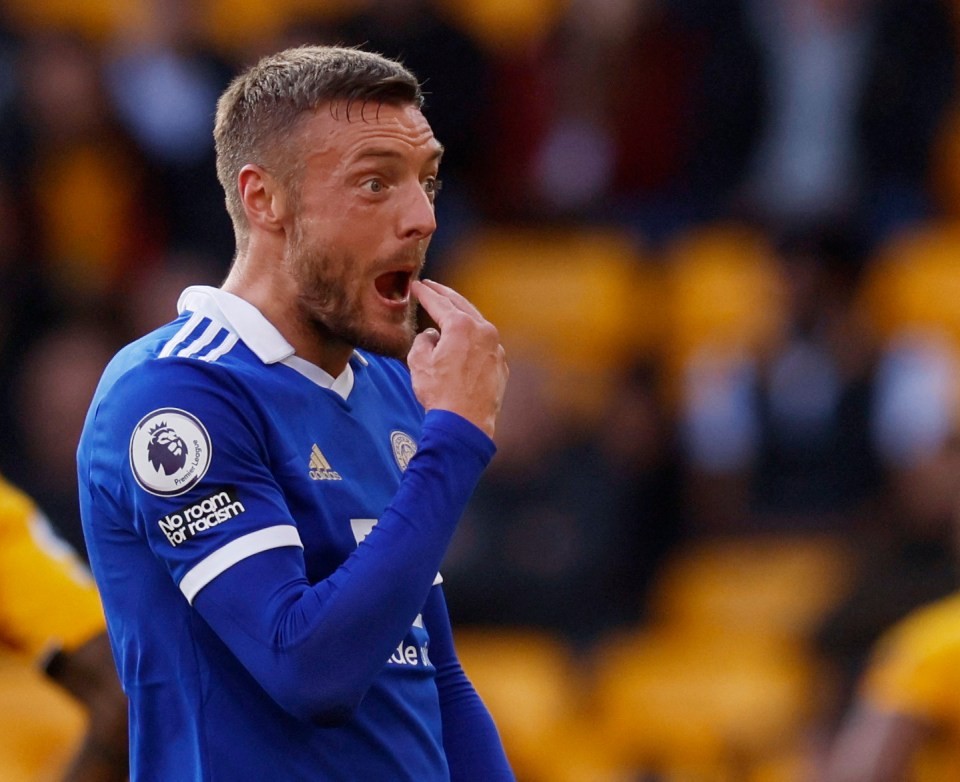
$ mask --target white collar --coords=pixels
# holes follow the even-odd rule
[[[343,372],[335,378],[323,369],[295,355],[295,350],[276,328],[255,306],[238,296],[215,287],[199,285],[189,287],[182,292],[177,303],[178,314],[187,311],[194,312],[216,321],[231,329],[248,348],[265,364],[283,363],[322,387],[331,389],[346,399],[353,387],[354,377],[352,366],[348,363]],[[366,366],[367,360],[355,351],[354,355]]]

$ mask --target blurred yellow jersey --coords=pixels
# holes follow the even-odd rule
[[[923,747],[914,764],[910,782],[938,782],[949,779],[960,779],[960,594],[956,594],[914,612],[891,629],[880,641],[863,685],[863,695],[880,708],[910,715],[929,724],[937,726],[936,737]]]
[[[72,649],[105,630],[105,622],[97,590],[90,574],[75,552],[53,530],[49,522],[31,499],[0,477],[0,643],[36,659],[56,648]]]

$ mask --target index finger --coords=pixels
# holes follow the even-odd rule
[[[421,281],[414,281],[413,286],[413,291],[421,305],[442,330],[444,326],[444,322],[448,320],[450,315],[459,310],[449,298],[443,295],[438,291],[426,285]]]
[[[479,320],[485,320],[480,311],[465,297],[454,289],[433,280],[422,280],[422,283],[427,287],[442,295],[446,296],[454,305],[458,309],[470,315]]]

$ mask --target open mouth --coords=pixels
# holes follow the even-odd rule
[[[400,270],[383,273],[375,279],[375,286],[380,296],[389,301],[399,303],[406,302],[409,298],[412,276],[412,272]]]

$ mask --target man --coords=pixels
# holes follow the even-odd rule
[[[235,262],[221,288],[189,287],[181,297],[179,318],[122,350],[106,369],[86,421],[78,453],[83,526],[131,716],[132,780],[419,780],[513,780],[496,728],[456,659],[438,569],[457,520],[494,448],[491,440],[508,373],[497,331],[462,297],[442,285],[417,280],[435,224],[433,204],[442,149],[421,112],[421,94],[415,78],[397,63],[359,50],[305,46],[266,58],[236,79],[219,100],[215,131],[219,172],[237,239]],[[414,335],[414,295],[439,328]]]
[[[875,645],[852,702],[834,739],[824,777],[825,782],[895,782],[904,780],[953,779],[960,777],[960,698],[960,595],[956,593],[915,610],[888,628]]]
[[[0,476],[0,633],[4,647],[29,659],[84,707],[87,724],[86,732],[63,775],[64,782],[121,782],[127,778],[127,740],[126,701],[116,676],[104,628],[104,618],[96,588],[78,557],[56,534],[47,520],[30,498]],[[6,714],[4,718],[15,724],[22,715]]]

